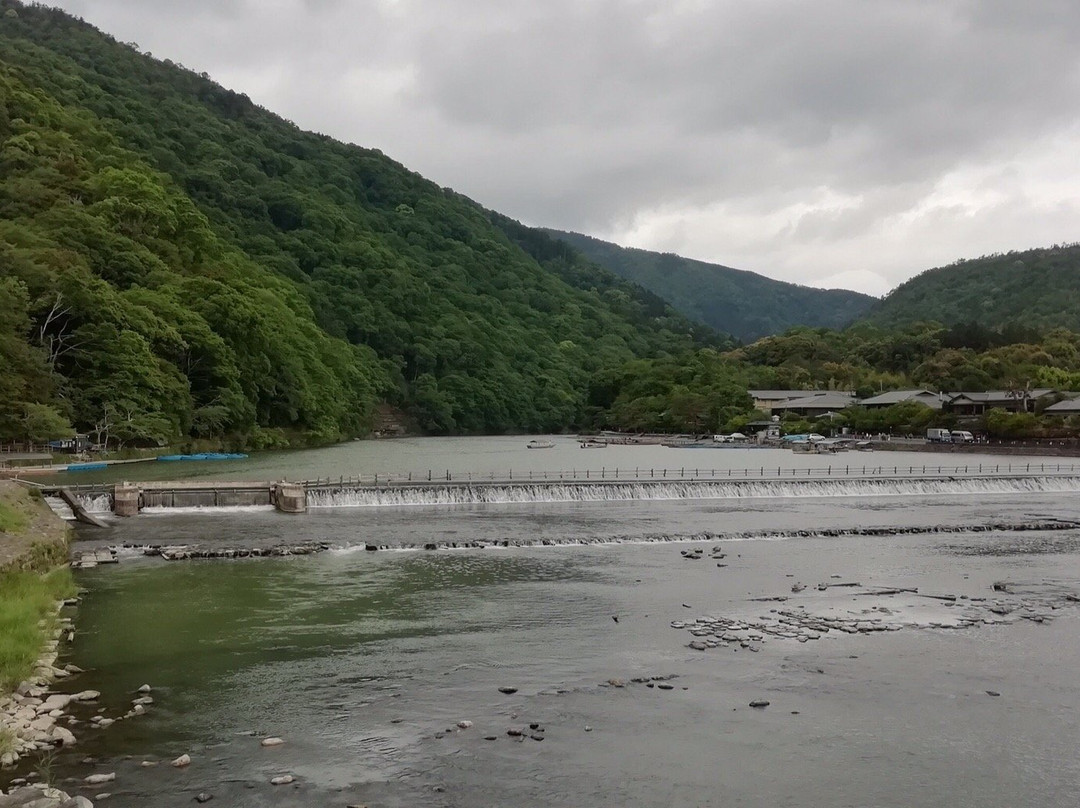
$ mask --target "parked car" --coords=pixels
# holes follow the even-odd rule
[[[952,443],[970,443],[976,441],[973,435],[970,431],[960,430],[954,430],[950,433]]]
[[[930,428],[932,429],[927,429],[926,436],[926,440],[931,443],[950,443],[953,441],[952,434],[954,434],[947,429]]]

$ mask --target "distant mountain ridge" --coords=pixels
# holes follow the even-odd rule
[[[624,247],[577,233],[546,229],[549,234],[567,243],[601,266],[665,299],[685,316],[746,341],[782,332],[794,326],[842,328],[864,316],[878,300],[870,296],[849,290],[812,288],[774,280],[756,273],[681,257],[677,255]]]
[[[871,309],[866,319],[883,327],[901,326],[920,321],[936,321],[948,326],[972,322],[997,330],[1010,324],[1040,329],[1062,327],[1080,331],[1080,243],[979,257],[924,271],[897,287]]]

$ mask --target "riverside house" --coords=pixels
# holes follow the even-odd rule
[[[959,392],[951,394],[947,409],[957,415],[978,416],[991,409],[1000,409],[1009,412],[1035,412],[1038,402],[1055,397],[1059,393],[1052,389],[1041,388],[1032,390],[1005,390],[978,392]]]
[[[865,399],[860,402],[861,406],[872,409],[889,407],[907,401],[918,401],[935,410],[942,410],[951,398],[949,393],[937,393],[923,389],[918,390],[901,390],[885,392],[873,397]]]
[[[784,410],[784,406],[779,406],[791,401],[814,398],[821,396],[847,396],[850,400],[846,406],[850,405],[854,399],[854,392],[844,391],[816,390],[770,390],[752,389],[747,391],[753,400],[755,409],[767,413],[772,413],[773,409]],[[834,407],[829,407],[825,409],[837,409]]]

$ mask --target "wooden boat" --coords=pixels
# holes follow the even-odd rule
[[[604,441],[601,441],[588,439],[580,441],[580,448],[588,449],[595,448],[607,448],[608,444]]]

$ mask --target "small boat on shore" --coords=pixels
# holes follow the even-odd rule
[[[199,453],[195,454],[163,455],[157,457],[157,461],[168,462],[199,461],[205,461],[209,460],[214,461],[244,459],[249,456],[244,453]]]
[[[108,468],[108,463],[101,461],[96,462],[76,463],[67,465],[66,471],[71,472],[80,472],[101,470]]]
[[[554,442],[547,440],[543,440],[533,439],[528,442],[526,448],[531,449],[549,449],[555,446]]]

